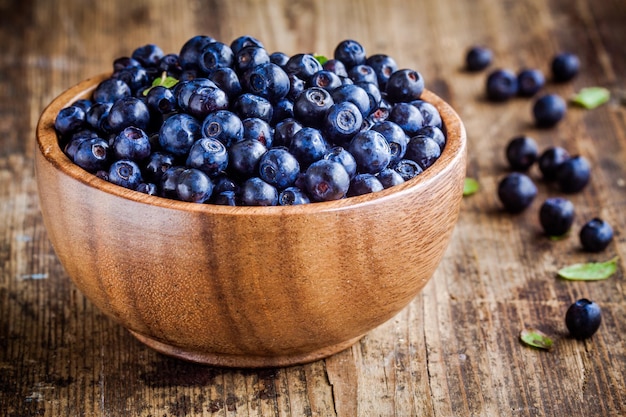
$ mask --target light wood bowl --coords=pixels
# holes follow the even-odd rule
[[[175,201],[132,191],[101,180],[72,163],[60,149],[53,126],[58,111],[76,100],[88,97],[104,75],[84,81],[61,94],[44,110],[37,127],[36,175],[43,218],[53,249],[76,286],[98,308],[126,328],[143,343],[164,354],[205,364],[234,367],[262,367],[294,365],[320,359],[351,346],[368,332],[397,314],[414,298],[432,276],[445,251],[459,214],[466,163],[466,134],[462,122],[449,105],[428,90],[422,96],[441,112],[449,140],[439,160],[417,177],[401,185],[376,193],[330,202],[284,207],[233,207]]]

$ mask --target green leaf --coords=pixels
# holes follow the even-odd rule
[[[469,196],[477,192],[479,188],[479,184],[477,180],[467,177],[469,178],[465,178],[464,182],[463,191],[463,196]]]
[[[609,101],[610,97],[610,91],[603,87],[587,87],[581,89],[578,93],[573,96],[571,100],[574,103],[587,109],[593,109]]]
[[[319,65],[324,65],[329,59],[326,57],[322,55],[314,55],[314,58],[321,64]]]
[[[527,345],[538,348],[548,350],[553,346],[553,340],[548,336],[544,333],[537,329],[529,328],[530,329],[525,329],[520,332],[520,340]]]
[[[562,278],[570,280],[576,280],[589,281],[606,279],[613,275],[617,270],[617,264],[618,258],[617,256],[605,262],[599,262],[581,263],[575,264],[562,268],[558,271],[558,275]]]
[[[164,71],[160,77],[155,79],[152,83],[151,87],[146,88],[143,92],[143,96],[148,96],[147,95],[151,89],[157,86],[162,86],[167,88],[171,88],[176,85],[180,81],[173,77],[169,76]]]

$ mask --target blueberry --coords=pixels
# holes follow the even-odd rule
[[[345,197],[350,185],[350,179],[348,174],[344,168],[340,163],[325,159],[322,159],[309,166],[305,173],[304,180],[307,192],[314,201],[324,201],[337,200]]]
[[[158,190],[156,184],[152,183],[146,183],[142,182],[137,186],[136,191],[138,191],[142,193],[155,196],[158,195]],[[108,180],[108,172],[107,174],[107,182]]]
[[[262,97],[249,93],[243,93],[234,101],[233,108],[234,112],[242,119],[244,119],[252,117],[259,118],[269,123],[272,119],[273,115],[273,107],[270,101]]]
[[[388,120],[400,126],[408,136],[414,136],[424,125],[424,119],[422,114],[418,108],[408,103],[402,102],[393,105]]]
[[[342,85],[341,78],[336,74],[330,71],[326,70],[320,70],[311,76],[309,83],[312,86],[322,88],[330,92],[331,92]]]
[[[156,86],[151,88],[146,97],[149,108],[162,114],[168,114],[173,112],[177,110],[178,106],[177,100],[174,94],[171,89],[161,86]]]
[[[289,78],[285,71],[277,65],[272,63],[265,63],[257,66],[253,68],[244,75],[244,83],[248,91],[253,94],[263,97],[274,103],[287,96],[290,89],[290,83]]]
[[[231,191],[236,193],[239,189],[238,183],[232,178],[225,173],[222,173],[214,177],[212,177],[212,181],[214,185],[213,196],[224,192]]]
[[[133,67],[140,67],[142,66],[140,62],[135,59],[134,59],[130,57],[125,56],[117,58],[113,61],[113,73],[118,72],[124,69],[125,69]]]
[[[240,190],[240,199],[242,204],[246,206],[274,206],[278,204],[278,193],[277,189],[260,178],[256,177],[252,177],[244,182]]]
[[[442,123],[441,115],[435,106],[430,103],[423,100],[414,100],[409,103],[414,106],[419,110],[422,115],[423,119],[423,126],[432,126],[441,129],[443,124]]]
[[[390,164],[393,165],[404,158],[409,140],[409,138],[401,127],[392,121],[387,120],[382,122],[374,124],[371,129],[380,133],[384,136],[388,143],[390,148],[391,156]]]
[[[348,39],[339,43],[336,47],[334,51],[334,58],[340,61],[344,64],[347,69],[349,69],[357,65],[365,63],[366,59],[366,54],[364,49],[362,45],[358,42],[354,40]]]
[[[351,180],[349,188],[347,193],[347,197],[362,195],[366,194],[380,191],[384,189],[383,185],[379,180],[377,176],[367,173],[361,173],[363,174],[358,174]]]
[[[75,152],[73,161],[74,163],[87,171],[94,173],[99,170],[107,169],[110,158],[110,154],[108,142],[103,139],[98,137],[94,137],[85,140],[81,142]]]
[[[159,195],[166,198],[174,199],[178,199],[177,188],[178,181],[179,175],[187,168],[183,166],[171,166],[162,173],[161,178],[159,184]]]
[[[90,99],[80,99],[76,101],[71,105],[81,108],[84,112],[87,112],[89,109],[94,103],[95,102]]]
[[[229,103],[228,97],[224,91],[215,86],[202,86],[194,90],[190,96],[187,111],[193,116],[200,120],[204,119],[209,114],[218,110],[223,110],[228,109]]]
[[[537,188],[533,181],[526,175],[522,173],[514,172],[504,177],[499,183],[497,191],[499,199],[503,205],[505,210],[511,213],[519,213],[526,209],[533,201],[537,194]]]
[[[290,56],[282,52],[278,51],[277,51],[270,54],[270,62],[279,66],[283,68],[289,60]]]
[[[134,161],[128,160],[117,160],[111,164],[108,174],[110,182],[129,189],[136,190],[139,184],[143,182],[140,168]]]
[[[175,96],[179,107],[185,112],[189,112],[189,108],[190,100],[192,95],[198,88],[203,87],[217,88],[217,86],[214,82],[207,78],[195,78],[189,81],[183,81],[176,84],[173,90]]]
[[[355,134],[359,132],[363,120],[361,112],[353,103],[347,101],[332,105],[325,114],[323,122],[323,130],[325,137],[330,141],[342,145],[347,144]]]
[[[148,136],[143,130],[132,126],[124,129],[116,136],[113,142],[112,147],[116,159],[129,159],[135,161],[140,161],[148,158],[151,152],[151,148]]]
[[[523,135],[521,136],[517,136],[511,139],[507,145],[505,153],[506,158],[509,164],[514,170],[526,171],[538,160],[538,149],[536,141],[532,138],[528,136]]]
[[[130,88],[127,83],[120,79],[116,78],[107,78],[98,84],[92,94],[92,97],[95,102],[102,103],[113,103],[122,98],[131,96],[132,93]]]
[[[274,130],[273,146],[283,146],[289,148],[292,139],[296,132],[302,129],[304,127],[294,118],[287,118],[277,123]]]
[[[224,144],[218,140],[213,138],[203,137],[194,142],[190,149],[186,162],[187,167],[199,169],[210,177],[213,177],[226,170],[228,163],[228,152]]]
[[[540,90],[542,89],[545,84],[545,78],[543,74],[540,70],[536,69],[524,69],[517,74],[518,91],[518,95],[524,97],[530,97],[536,94]]]
[[[80,107],[71,105],[60,110],[55,120],[55,128],[59,135],[64,136],[68,135],[82,128],[86,125],[86,112]]]
[[[247,118],[242,121],[243,129],[243,135],[242,140],[252,139],[260,142],[267,148],[272,147],[273,143],[273,130],[268,123],[261,119],[257,118]]]
[[[232,66],[234,59],[234,54],[231,48],[223,43],[219,42],[213,42],[206,45],[201,52],[198,61],[198,65],[201,70],[207,73],[209,73],[219,68],[230,67]]]
[[[159,62],[164,55],[163,50],[158,46],[154,44],[146,44],[146,45],[136,48],[132,53],[131,57],[140,63],[143,67],[153,67],[157,66]]]
[[[218,205],[233,206],[237,206],[237,193],[234,191],[224,191],[216,194],[215,189],[213,192],[213,196],[211,200],[212,203]]]
[[[76,132],[72,134],[69,140],[64,147],[63,151],[73,162],[75,154],[80,144],[89,139],[95,138],[99,137],[98,133],[92,130],[88,129],[84,129]]]
[[[532,111],[535,123],[538,127],[543,127],[545,128],[554,126],[565,116],[566,110],[566,103],[558,94],[546,94],[536,100],[532,107]]]
[[[146,131],[150,123],[150,113],[146,104],[140,99],[133,97],[126,97],[116,101],[108,112],[107,123],[112,132],[118,133],[127,127],[133,126]]]
[[[379,104],[382,98],[382,95],[377,85],[370,82],[360,81],[353,84],[359,87],[366,91],[370,102],[369,106],[368,113],[370,113],[375,109],[379,107]]]
[[[391,152],[389,144],[382,134],[373,130],[369,130],[360,132],[354,136],[349,145],[348,150],[353,156],[357,164],[357,170],[362,173],[367,173],[376,174],[388,166],[391,160]]]
[[[223,68],[219,68],[213,71],[209,74],[208,78],[217,85],[220,89],[224,91],[230,100],[234,100],[241,94],[242,90],[241,82],[235,71],[232,68],[224,67]]]
[[[257,175],[259,163],[262,156],[268,149],[260,142],[252,139],[249,139],[233,144],[229,151],[229,171],[239,178],[246,179],[251,177]]]
[[[329,160],[340,163],[344,168],[348,174],[351,180],[356,174],[357,170],[357,165],[355,160],[351,153],[347,151],[347,150],[340,146],[334,146],[325,154],[324,154],[323,158]]]
[[[290,83],[290,88],[286,98],[294,102],[307,87],[307,83],[296,75],[294,74],[289,74],[288,76]]]
[[[439,145],[441,150],[443,150],[446,144],[446,137],[442,130],[436,127],[430,126],[425,126],[416,132],[416,136],[420,135],[423,136],[427,136],[434,140]]]
[[[357,65],[348,70],[348,76],[355,84],[363,82],[371,83],[378,87],[378,79],[376,74],[373,68],[368,65],[362,64]]]
[[[300,171],[300,166],[296,158],[285,148],[271,148],[261,158],[259,164],[259,177],[268,183],[280,190],[293,185]]]
[[[231,42],[230,47],[235,54],[239,52],[242,49],[250,46],[262,48],[264,47],[263,43],[258,39],[252,36],[248,35],[243,35],[236,38]]]
[[[548,236],[561,236],[566,234],[570,229],[573,223],[575,214],[574,206],[572,202],[564,198],[558,197],[553,197],[545,200],[540,209],[539,214],[540,223],[543,229]]]
[[[244,129],[242,121],[237,115],[227,110],[218,110],[218,111],[208,114],[202,123],[201,132],[205,137],[218,140],[227,147],[230,147],[232,143],[242,141]]]
[[[294,103],[294,114],[304,125],[312,127],[321,127],[326,111],[334,104],[333,99],[328,91],[318,87],[310,87],[303,92]]]
[[[300,164],[302,168],[306,168],[313,163],[321,159],[329,149],[329,145],[319,130],[309,127],[304,127],[295,133],[288,148],[292,155],[294,155]]]
[[[247,46],[235,53],[234,68],[241,76],[248,71],[261,64],[270,63],[269,55],[263,47],[253,46]]]
[[[350,84],[346,84],[335,89],[331,94],[333,101],[337,103],[348,101],[357,106],[364,118],[368,116],[371,110],[371,102],[368,93],[362,88],[356,85]]]
[[[176,156],[183,156],[188,153],[193,143],[202,136],[201,126],[196,119],[189,115],[184,113],[180,113],[166,119],[160,129],[159,136],[159,143],[162,149]]]
[[[294,118],[294,103],[287,98],[283,98],[276,102],[273,108],[273,112],[272,119],[270,123],[273,127],[274,126],[283,120],[286,119]]]
[[[152,152],[146,163],[143,171],[145,180],[149,181],[156,184],[160,184],[164,173],[170,168],[175,165],[175,157],[169,153],[159,152]]]
[[[140,66],[138,67],[131,67],[123,69],[113,73],[112,77],[120,80],[124,82],[128,85],[131,90],[132,94],[135,95],[139,92],[150,86],[151,80],[151,76],[145,68]]]
[[[613,229],[607,222],[599,218],[594,218],[588,222],[580,229],[579,238],[583,249],[589,252],[601,252],[606,248],[613,238]]]
[[[366,60],[366,64],[371,67],[374,71],[377,77],[378,85],[380,89],[384,90],[388,81],[390,77],[394,72],[398,70],[398,66],[393,58],[387,55],[383,54],[376,54],[369,56]]]
[[[394,169],[388,167],[383,170],[376,175],[378,179],[385,189],[397,185],[401,184],[405,182],[404,178]]]
[[[554,146],[546,149],[539,157],[538,162],[539,168],[545,181],[552,181],[556,179],[557,168],[564,162],[570,158],[569,153],[563,147]]]
[[[203,203],[209,199],[213,190],[213,184],[208,176],[201,170],[193,168],[188,168],[179,173],[176,183],[176,193],[179,200],[188,202]]]
[[[181,67],[178,54],[169,53],[163,56],[159,61],[157,67],[160,72],[165,72],[169,76],[179,79],[182,72],[182,67]]]
[[[386,85],[385,91],[389,100],[393,102],[408,102],[419,99],[424,89],[424,80],[420,73],[411,69],[401,69],[394,72],[390,77]]]
[[[336,59],[330,59],[322,65],[322,69],[332,72],[342,78],[347,78],[348,76],[347,70],[343,62]]]
[[[306,82],[317,72],[323,69],[319,62],[313,55],[301,53],[290,57],[284,68],[287,73],[291,75],[294,75]]]
[[[488,75],[486,83],[486,95],[488,100],[496,102],[502,102],[508,100],[516,95],[518,91],[518,87],[517,76],[512,71],[505,69],[498,69],[493,71]]]
[[[380,106],[373,109],[368,116],[367,120],[371,122],[372,126],[378,123],[385,121],[389,118],[389,113],[390,115],[391,108],[386,106]]]
[[[489,48],[482,46],[472,46],[467,52],[465,58],[465,65],[467,70],[470,71],[475,72],[483,70],[488,67],[492,63],[493,57],[493,52]]]
[[[591,173],[590,165],[586,158],[579,156],[573,156],[562,163],[557,167],[556,174],[556,179],[560,189],[566,193],[575,193],[581,191],[589,182]]]
[[[310,199],[304,191],[299,188],[294,186],[295,187],[289,187],[281,191],[278,198],[278,204],[283,206],[306,204],[310,203]]]
[[[599,327],[602,320],[601,309],[596,303],[584,298],[578,300],[569,307],[566,313],[565,322],[571,336],[580,340],[589,338],[595,334]]]
[[[563,52],[554,56],[551,65],[551,69],[554,81],[559,82],[565,82],[574,78],[580,70],[580,61],[576,55],[568,52]]]
[[[408,159],[402,159],[396,163],[392,168],[406,181],[407,181],[417,176],[423,172],[423,170],[418,163],[412,160]]]
[[[405,154],[405,158],[415,161],[420,165],[420,167],[424,170],[434,164],[441,154],[441,149],[437,143],[431,137],[418,135],[411,138],[407,145],[407,149]]]

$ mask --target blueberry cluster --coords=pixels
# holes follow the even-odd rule
[[[258,39],[250,36],[239,36],[228,45],[202,34],[189,39],[177,54],[166,54],[155,44],[145,45],[114,61],[112,75],[96,87],[91,98],[77,101],[59,112],[55,124],[61,147],[72,161],[89,172],[120,186],[153,195],[190,202],[229,205],[290,205],[333,200],[378,191],[404,182],[420,174],[438,159],[446,143],[445,130],[438,109],[421,98],[425,83],[420,73],[411,69],[399,69],[393,58],[383,54],[367,56],[362,45],[353,40],[344,40],[337,45],[332,59],[305,53],[289,56],[280,52],[269,53]]]

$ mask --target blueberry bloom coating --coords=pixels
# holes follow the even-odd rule
[[[278,204],[278,193],[277,189],[260,178],[256,177],[252,177],[245,181],[242,186],[240,192],[240,199],[243,205],[252,206],[274,206]]]
[[[159,134],[159,143],[162,149],[174,155],[183,156],[188,153],[193,143],[202,136],[201,127],[197,120],[188,114],[180,113],[168,118],[161,127]]]
[[[482,46],[474,46],[467,51],[465,59],[465,65],[467,70],[475,72],[480,71],[488,67],[492,63],[493,57],[493,52],[489,48]]]
[[[526,209],[533,201],[537,194],[537,188],[533,181],[525,174],[515,172],[507,175],[498,183],[498,196],[505,210],[511,213],[519,213]]]
[[[314,201],[324,201],[337,200],[345,197],[350,185],[350,179],[346,171],[340,163],[329,160],[323,159],[314,163],[306,170],[304,178],[307,192]]]
[[[362,173],[369,173],[374,174],[379,172],[388,166],[391,160],[391,151],[388,143],[383,135],[373,130],[368,130],[357,133],[349,144],[348,150],[353,156],[357,164],[357,170]]]
[[[580,229],[579,238],[583,249],[589,252],[601,252],[607,247],[613,238],[613,230],[609,223],[599,218],[594,218],[588,222]]]
[[[566,199],[559,197],[553,197],[545,200],[540,209],[539,214],[539,218],[542,228],[548,236],[561,236],[569,231],[574,221],[575,211],[573,203]]]
[[[556,125],[565,116],[566,110],[566,103],[561,97],[556,94],[546,94],[535,101],[532,108],[532,113],[537,126],[547,128]]]
[[[117,160],[111,164],[108,174],[109,181],[117,185],[134,190],[136,190],[139,184],[143,182],[140,168],[134,161],[128,160]]]
[[[496,102],[503,102],[515,96],[518,91],[518,83],[516,74],[509,70],[505,69],[497,69],[490,73],[486,82],[486,93],[488,100]]]
[[[213,185],[209,177],[204,172],[194,168],[183,169],[177,177],[176,186],[176,193],[179,200],[184,201],[198,203],[204,203],[209,199],[213,190]]]
[[[511,139],[507,145],[505,152],[506,159],[511,167],[516,170],[525,171],[529,169],[538,159],[538,147],[536,141],[532,138],[528,136],[518,136]]]
[[[565,82],[574,78],[580,70],[580,60],[576,55],[568,52],[563,52],[555,55],[551,63],[551,68],[554,81],[559,82]]]
[[[194,142],[190,149],[186,162],[187,166],[198,169],[210,177],[217,176],[220,172],[225,171],[228,165],[228,153],[224,144],[218,140],[211,138],[204,137]]]
[[[578,300],[569,307],[566,313],[565,320],[566,325],[572,337],[580,340],[590,338],[598,329],[602,320],[601,308],[594,302],[584,298]]]
[[[578,155],[565,160],[562,164],[559,165],[556,171],[556,179],[559,186],[562,191],[568,193],[575,193],[580,191],[589,183],[591,174],[591,168],[587,159]]]

